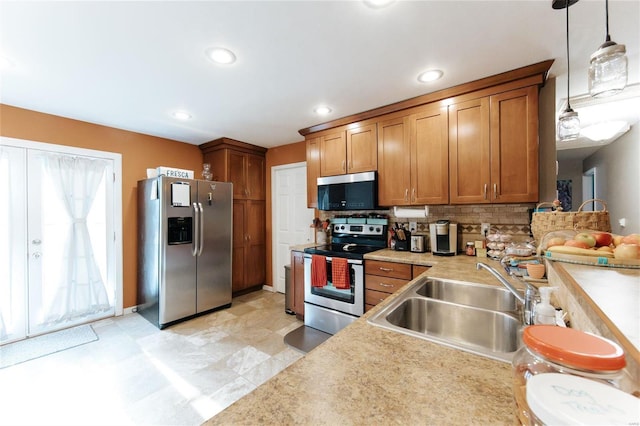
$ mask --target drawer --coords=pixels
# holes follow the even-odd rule
[[[430,269],[430,266],[414,265],[412,265],[413,273],[412,277],[415,278],[417,277],[424,272]]]
[[[366,289],[365,292],[365,304],[374,306],[381,302],[385,299],[391,295],[389,293],[381,292],[373,290]]]
[[[367,274],[365,277],[365,289],[388,293],[393,293],[406,284],[410,281],[405,279],[393,278]]]
[[[368,274],[397,278],[408,280],[412,280],[412,265],[408,264],[382,261],[370,260],[365,260],[365,273]]]

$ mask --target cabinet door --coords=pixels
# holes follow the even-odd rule
[[[449,150],[448,131],[447,108],[435,105],[427,108],[422,112],[411,116],[411,187],[410,200],[412,204],[426,205],[447,204],[449,200]]]
[[[247,239],[245,251],[245,287],[249,287],[264,284],[266,275],[266,267],[265,262],[266,256],[265,233],[265,201],[260,201],[248,200],[246,205],[245,216],[245,225],[247,232]]]
[[[524,202],[538,202],[538,91],[536,85],[495,95],[490,97],[491,149],[491,201],[499,203]]]
[[[247,197],[248,199],[259,200],[265,200],[265,161],[264,157],[250,154],[246,154],[246,167]]]
[[[377,156],[377,148],[376,125],[373,124],[364,126],[346,131],[346,145],[347,167],[347,173],[357,173],[369,171],[376,171],[378,163]]]
[[[318,205],[317,200],[317,178],[320,177],[320,137],[306,140],[307,183],[307,206],[310,208],[317,208]]]
[[[450,105],[448,110],[449,118],[449,138],[450,204],[472,204],[489,203],[490,165],[489,120],[489,98],[481,98],[461,103]]]
[[[346,173],[346,141],[345,132],[341,131],[336,133],[325,135],[320,138],[320,158],[321,176],[330,176],[344,174]]]
[[[378,139],[377,143],[378,157],[378,202],[381,206],[404,205],[410,204],[409,195],[411,182],[410,175],[410,127],[408,117],[400,117],[378,123]]]
[[[244,289],[245,275],[245,245],[246,241],[245,220],[245,201],[239,200],[238,201],[234,200],[233,205],[233,227],[232,272],[232,291],[238,291]]]
[[[293,293],[292,297],[293,305],[293,311],[300,316],[304,316],[304,262],[303,253],[294,251],[292,254],[291,274],[292,273],[291,279],[293,280],[291,287]]]
[[[247,164],[246,154],[229,150],[228,153],[228,165],[229,181],[233,183],[233,199],[244,199],[247,197],[248,193],[246,178],[247,174],[246,170]]]

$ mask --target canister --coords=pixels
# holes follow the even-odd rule
[[[599,382],[618,389],[623,369],[626,365],[625,356],[621,347],[616,343],[604,338],[578,330],[550,325],[533,325],[525,328],[522,337],[523,346],[519,348],[513,358],[513,390],[518,419],[524,425],[538,424],[527,402],[527,381],[538,374],[556,373],[574,375]]]
[[[471,256],[475,256],[475,243],[473,242],[467,242],[466,245],[466,255]]]

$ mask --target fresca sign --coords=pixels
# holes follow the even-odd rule
[[[191,170],[180,169],[161,166],[157,168],[158,175],[164,175],[168,177],[176,178],[189,179],[194,179],[194,172]]]

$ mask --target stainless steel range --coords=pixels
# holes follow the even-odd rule
[[[334,334],[359,317],[364,313],[364,274],[363,259],[365,254],[385,248],[387,244],[387,226],[379,224],[334,224],[332,228],[333,232],[332,244],[305,249],[304,260],[304,275],[305,325],[328,333]],[[346,259],[348,271],[348,284],[334,285],[334,273],[338,263],[344,265],[344,261],[334,263],[333,259]],[[324,268],[320,275],[326,277],[326,282],[312,282],[313,268]]]

